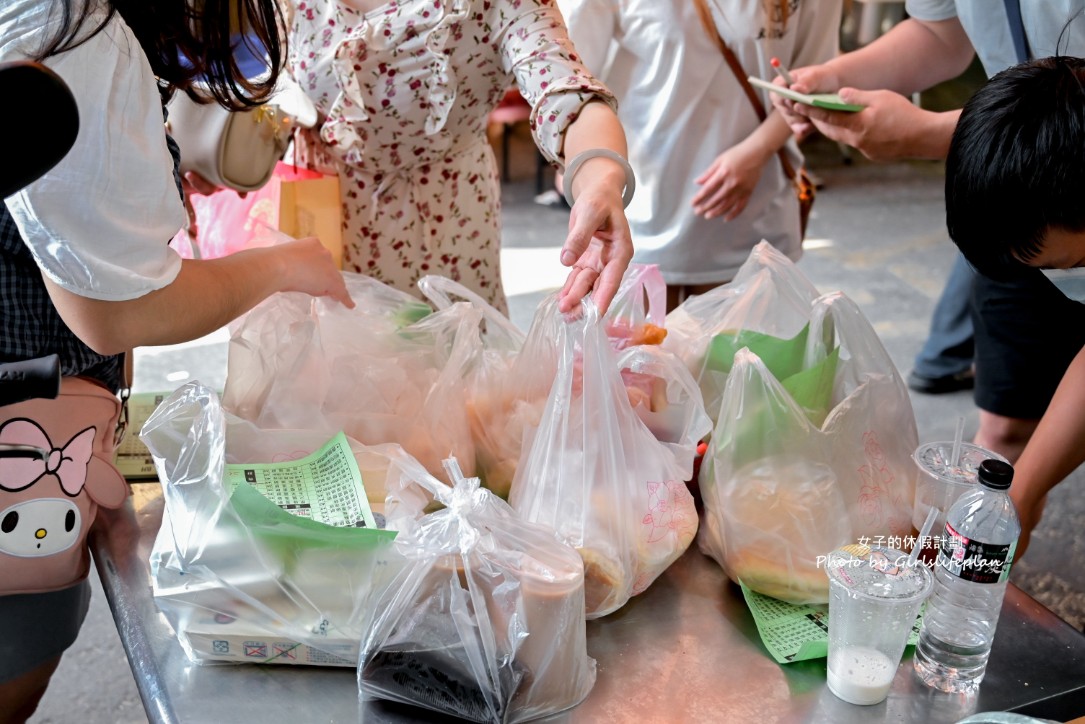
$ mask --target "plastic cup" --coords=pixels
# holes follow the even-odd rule
[[[957,465],[950,464],[954,443],[950,441],[927,443],[919,446],[913,456],[917,469],[912,521],[913,527],[917,533],[925,521],[930,507],[937,507],[938,513],[931,529],[933,537],[942,535],[945,529],[947,512],[956,500],[975,485],[978,466],[986,459],[997,459],[1006,462],[1003,456],[974,444],[962,442]]]
[[[856,705],[872,705],[883,701],[887,696],[908,640],[909,634],[922,604],[932,589],[933,577],[926,565],[906,566],[908,555],[892,548],[860,545],[850,545],[834,551],[827,557],[826,571],[830,581],[828,666],[827,677],[829,689],[842,700]]]

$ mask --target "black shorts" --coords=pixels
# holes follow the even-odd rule
[[[1062,377],[1072,360],[1085,344],[1085,304],[1068,299],[1038,269],[1025,268],[1010,281],[995,281],[976,273],[973,288],[973,318],[975,333],[975,360],[976,366],[975,403],[981,409],[1007,418],[1036,419],[1042,417]]]
[[[50,660],[59,656],[75,642],[88,610],[91,595],[89,581],[85,579],[79,583],[63,590],[43,593],[0,596],[0,683],[7,682],[33,670]]]

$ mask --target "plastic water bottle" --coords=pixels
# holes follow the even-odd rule
[[[941,548],[935,566],[934,588],[928,603],[914,658],[914,667],[919,677],[928,685],[947,692],[968,693],[976,690],[984,676],[1017,542],[1021,528],[1015,508],[1007,493],[1013,477],[1013,467],[1004,462],[990,459],[979,464],[977,487],[959,498],[949,511]]]

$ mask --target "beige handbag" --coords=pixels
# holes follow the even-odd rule
[[[311,125],[315,120],[315,109],[293,84],[285,91],[278,91],[267,104],[246,111],[230,111],[215,102],[199,104],[183,92],[176,92],[168,105],[167,129],[180,148],[180,167],[182,172],[194,171],[211,183],[239,191],[254,191],[268,183],[277,162],[284,156],[294,127]],[[291,113],[284,110],[284,106],[296,111]]]

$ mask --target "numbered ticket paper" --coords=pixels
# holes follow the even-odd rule
[[[797,605],[778,600],[750,590],[741,585],[742,593],[751,612],[763,644],[776,661],[780,664],[827,657],[828,629],[829,622],[827,605]],[[913,645],[917,642],[922,621],[922,613],[914,623],[908,639],[908,645]]]
[[[247,483],[268,499],[289,513],[330,525],[343,527],[376,528],[376,523],[366,495],[361,474],[345,434],[341,431],[320,449],[305,457],[289,461],[265,464],[247,463],[225,465],[225,482],[228,492],[232,494],[240,483]]]

